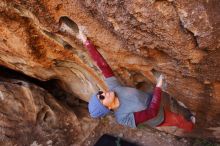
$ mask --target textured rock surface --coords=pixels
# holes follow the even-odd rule
[[[68,145],[75,144],[80,145],[80,143],[84,138],[84,134],[80,128],[80,124],[75,115],[66,108],[62,106],[49,94],[43,89],[29,83],[17,80],[1,81],[0,86],[0,118],[1,116],[0,125],[1,126],[0,133],[0,145],[29,145],[34,144],[49,145]]]
[[[12,1],[8,0],[2,0],[0,4],[0,64],[9,68],[22,72],[27,75],[44,81],[52,79],[56,79],[60,81],[61,86],[68,92],[86,101],[88,101],[90,95],[99,88],[106,89],[103,79],[99,71],[89,58],[87,53],[80,42],[74,37],[58,33],[58,21],[61,16],[66,16],[73,20],[79,25],[84,27],[87,35],[94,43],[112,67],[116,75],[124,85],[135,86],[138,82],[145,81],[155,82],[154,72],[161,72],[166,76],[167,84],[166,91],[173,97],[180,101],[196,114],[197,122],[195,131],[190,136],[208,137],[219,140],[220,126],[219,119],[220,121],[220,53],[219,46],[220,2],[217,0],[201,0],[197,1],[189,0],[185,1],[177,0],[158,1],[152,0],[114,0],[110,1],[104,0],[86,0],[82,1],[72,0],[63,1],[59,0],[54,1],[50,0],[16,0]]]

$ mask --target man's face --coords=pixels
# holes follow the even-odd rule
[[[113,102],[116,97],[114,92],[110,91],[108,92],[104,92],[100,94],[97,95],[97,96],[101,102],[104,106],[109,107]]]

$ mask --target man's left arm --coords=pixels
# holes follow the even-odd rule
[[[159,78],[156,86],[153,93],[153,97],[150,103],[149,107],[142,111],[136,112],[134,112],[135,121],[136,125],[137,125],[153,118],[156,117],[159,111],[160,107],[161,99],[161,95],[162,91],[161,89],[163,82],[163,77],[161,74]]]
[[[136,125],[137,125],[144,122],[149,120],[157,116],[158,113],[160,108],[161,98],[161,89],[160,87],[156,87],[154,90],[153,97],[149,106],[149,107],[144,110],[138,112],[134,112],[135,121]]]

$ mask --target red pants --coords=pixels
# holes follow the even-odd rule
[[[193,128],[193,123],[185,119],[182,115],[178,114],[172,112],[167,109],[164,109],[164,118],[165,118],[163,122],[159,125],[156,127],[167,126],[175,126],[179,128],[183,129],[187,132],[191,132]]]

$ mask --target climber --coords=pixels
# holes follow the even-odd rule
[[[99,91],[90,98],[88,107],[91,117],[95,118],[99,118],[104,116],[108,114],[112,110],[116,118],[116,121],[120,124],[134,128],[140,126],[138,125],[146,124],[152,127],[171,126],[175,126],[181,129],[186,132],[190,132],[193,128],[193,122],[185,119],[182,115],[174,113],[160,105],[161,101],[161,88],[163,84],[163,74],[158,78],[156,86],[154,90],[153,95],[134,88],[122,86],[119,82],[114,75],[112,70],[100,53],[97,50],[93,44],[89,41],[81,29],[77,37],[85,46],[92,59],[94,60],[104,76],[106,84],[108,85],[109,91],[103,92],[105,91]]]

